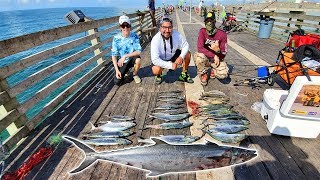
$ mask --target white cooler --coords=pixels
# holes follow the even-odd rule
[[[275,134],[298,137],[309,138],[316,138],[320,133],[320,107],[312,106],[307,106],[303,105],[301,96],[305,94],[304,93],[306,89],[310,89],[316,93],[319,87],[319,94],[320,92],[320,76],[311,76],[312,81],[308,81],[305,76],[298,76],[295,80],[289,91],[282,90],[268,89],[264,92],[263,99],[263,103],[260,114],[263,118],[267,120],[267,127],[270,133]]]

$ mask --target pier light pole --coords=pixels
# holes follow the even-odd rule
[[[190,20],[189,20],[191,24],[191,14],[192,4],[192,0],[190,0],[190,7],[189,12],[190,10],[189,14],[190,12]]]

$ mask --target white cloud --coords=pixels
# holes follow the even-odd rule
[[[28,4],[29,2],[29,0],[18,0],[18,4]]]

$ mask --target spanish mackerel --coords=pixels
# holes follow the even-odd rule
[[[109,123],[107,124],[106,124],[96,127],[90,122],[88,123],[91,124],[91,131],[97,131],[97,130],[109,132],[122,131],[126,130],[136,125],[134,124],[136,123],[132,123],[130,126],[129,124],[125,126],[118,125]]]
[[[130,121],[134,120],[134,118],[129,116],[115,115],[111,116],[110,115],[111,120],[118,121]]]
[[[177,135],[159,135],[161,136],[157,137],[159,139],[166,142],[166,143],[171,144],[190,144],[200,139],[202,137],[197,136],[193,136]],[[140,137],[139,139],[138,137],[138,142],[140,143],[144,143],[153,144],[154,142],[150,139],[144,139]]]
[[[84,140],[84,144],[85,143],[89,145],[99,146],[112,145],[128,145],[132,143],[133,142],[129,140],[124,138],[96,138],[94,139]]]
[[[151,117],[162,120],[169,122],[167,121],[177,121],[185,119],[189,117],[190,115],[189,113],[179,114],[173,114],[157,113],[153,113],[150,115],[148,116]]]
[[[127,131],[122,131],[106,132],[101,132],[86,134],[83,135],[83,137],[88,138],[109,138],[122,137],[126,137],[132,135],[133,133],[133,132],[129,130]]]
[[[169,110],[158,110],[155,112],[160,113],[175,114],[189,113],[188,112],[186,109],[171,109]]]
[[[185,107],[184,105],[180,105],[170,104],[165,104],[161,105],[155,108],[154,110],[164,110],[177,109]]]
[[[177,94],[165,94],[167,95],[162,95],[158,96],[159,101],[161,99],[167,99],[171,98],[174,99],[185,100],[185,97],[181,96],[177,96]]]
[[[212,133],[225,133],[229,134],[231,133],[235,133],[248,129],[248,127],[243,125],[227,125],[225,126],[220,126],[212,128],[207,131],[210,131]]]
[[[220,146],[209,141],[205,144],[177,145],[168,144],[159,139],[153,138],[151,139],[156,143],[146,146],[141,146],[124,149],[120,149],[113,151],[96,152],[95,150],[85,144],[81,141],[69,136],[63,136],[64,139],[72,143],[85,153],[85,158],[78,167],[69,173],[79,173],[91,165],[98,160],[104,160],[141,170],[148,171],[147,177],[161,176],[165,174],[183,172],[192,172],[229,166],[234,165],[241,164],[250,160],[257,156],[256,150],[229,146]]]
[[[251,122],[245,119],[241,119],[243,120],[219,120],[211,122],[205,122],[202,124],[209,125],[221,126],[226,125],[249,125],[250,123]]]
[[[240,142],[246,138],[247,138],[247,135],[243,134],[232,134],[216,133],[211,133],[210,131],[202,130],[213,138],[221,142],[226,143],[236,143]]]
[[[144,129],[150,128],[157,129],[180,129],[188,127],[190,127],[193,123],[188,121],[184,121],[182,122],[173,122],[165,123],[154,125],[146,125]]]

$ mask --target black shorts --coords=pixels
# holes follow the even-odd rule
[[[171,59],[170,60],[171,62],[175,62],[176,60],[180,55],[181,54],[181,50],[179,49],[177,49],[175,53]]]
[[[118,66],[119,71],[120,71],[122,79],[121,77],[121,79],[117,79],[116,75],[114,79],[115,83],[115,84],[119,84],[123,79],[126,73],[127,74],[129,72],[130,68],[134,67],[135,61],[138,58],[140,58],[140,56],[135,56],[128,59],[130,60],[122,65],[124,66],[120,67]]]

